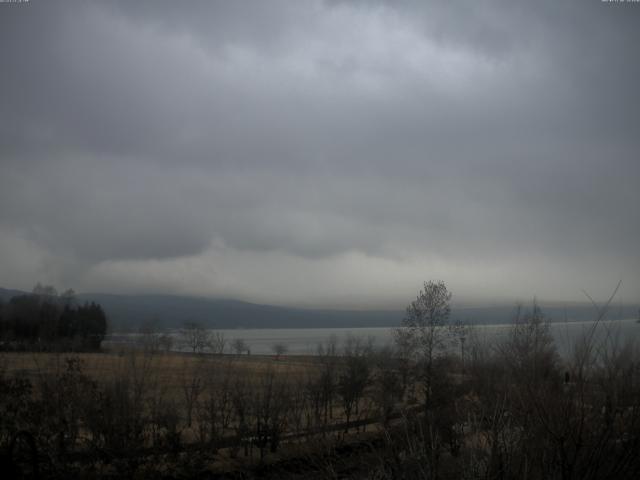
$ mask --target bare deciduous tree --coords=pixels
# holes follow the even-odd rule
[[[227,344],[227,340],[222,332],[212,332],[214,333],[209,333],[209,337],[208,346],[212,353],[219,355],[223,354]]]
[[[183,340],[184,345],[192,351],[192,353],[201,353],[211,346],[211,333],[199,323],[195,322],[185,322],[185,323],[181,331],[181,335]]]
[[[338,382],[338,391],[342,400],[343,409],[346,421],[345,431],[348,431],[350,422],[352,418],[352,414],[358,414],[360,401],[370,380],[370,363],[366,350],[355,350],[345,358],[345,365]]]
[[[240,338],[237,338],[233,340],[232,344],[232,348],[234,352],[238,355],[242,354],[248,350],[248,346],[244,340]]]
[[[288,350],[288,348],[286,344],[282,343],[277,343],[272,346],[272,350],[276,356],[276,360],[279,360],[281,356],[285,354]]]
[[[395,339],[400,349],[410,354],[417,360],[420,367],[418,372],[424,391],[425,408],[428,408],[430,399],[434,360],[437,354],[442,351],[449,332],[444,327],[448,324],[450,313],[450,301],[452,296],[443,281],[430,281],[424,283],[424,287],[419,293],[417,297],[408,307],[401,327],[395,330]]]

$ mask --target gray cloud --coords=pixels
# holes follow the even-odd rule
[[[471,5],[430,2],[192,2],[189,7],[177,2],[33,2],[3,6],[0,18],[0,56],[4,72],[0,79],[0,258],[10,267],[0,274],[0,285],[21,286],[34,274],[82,288],[224,294],[285,302],[392,302],[404,299],[407,286],[438,274],[468,297],[488,299],[539,293],[572,299],[587,285],[602,294],[621,277],[630,300],[639,294],[640,262],[636,244],[640,231],[639,93],[640,67],[634,56],[640,7],[596,2],[475,2]],[[22,273],[15,259],[29,257]],[[371,271],[384,276],[372,285]]]

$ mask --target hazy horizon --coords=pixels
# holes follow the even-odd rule
[[[278,1],[268,2],[33,1],[0,5],[0,287],[31,290],[36,281],[88,293],[169,294],[237,299],[262,304],[317,308],[403,309],[427,280],[444,279],[457,304],[556,302],[587,302],[583,290],[602,303],[622,280],[615,303],[640,303],[640,147],[640,63],[638,59],[640,4],[572,1],[447,3],[424,1]]]
[[[369,302],[360,304],[334,305],[306,303],[290,303],[258,302],[248,298],[213,295],[183,294],[167,292],[133,291],[82,291],[74,290],[75,295],[85,298],[95,297],[98,301],[103,296],[124,297],[172,297],[211,301],[225,301],[236,302],[288,309],[294,309],[314,311],[325,310],[329,311],[378,312],[384,312],[403,313],[409,304],[415,297],[408,297],[394,304],[381,305]],[[596,304],[595,307],[588,297],[584,296],[584,300],[569,301],[557,300],[549,300],[535,296],[528,298],[509,298],[501,300],[482,299],[473,301],[463,298],[452,298],[451,303],[452,310],[467,310],[512,308],[514,313],[520,308],[525,312],[529,311],[534,303],[542,307],[544,315],[548,313],[544,309],[573,308],[602,308],[606,306],[608,298],[601,298],[593,299]],[[640,302],[624,302],[616,297],[608,304],[607,311],[613,313],[622,308],[626,310],[640,307]],[[5,285],[0,285],[0,290],[23,292],[27,294],[32,292],[33,288],[20,289],[16,288],[9,288]],[[59,294],[63,294],[64,288],[57,289],[55,285],[49,285],[54,287]],[[636,310],[626,317],[636,319]]]

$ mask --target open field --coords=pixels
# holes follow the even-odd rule
[[[173,352],[151,355],[136,351],[114,352],[100,353],[68,353],[0,352],[0,366],[6,374],[35,379],[39,376],[61,373],[66,366],[66,359],[73,358],[79,359],[85,374],[95,380],[112,380],[120,377],[123,373],[143,369],[145,375],[158,379],[165,386],[172,388],[179,388],[182,380],[186,374],[203,371],[210,375],[218,375],[230,369],[237,375],[256,381],[267,371],[285,375],[290,380],[298,379],[305,375],[318,369],[318,359],[311,356],[284,356],[279,359],[269,355],[220,355],[194,354]]]

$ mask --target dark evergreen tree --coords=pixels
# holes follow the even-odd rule
[[[42,348],[64,348],[72,344],[83,349],[98,350],[107,330],[107,318],[101,306],[93,302],[77,306],[72,289],[59,296],[54,288],[38,284],[34,289],[34,293],[13,297],[6,306],[0,308],[0,337],[6,342],[5,346],[12,344]]]

